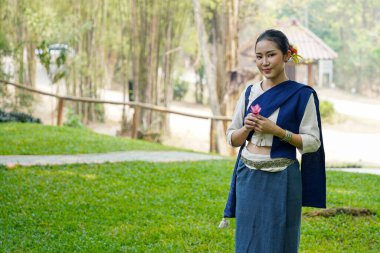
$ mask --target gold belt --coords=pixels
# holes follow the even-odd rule
[[[290,165],[296,161],[291,159],[285,158],[281,158],[273,160],[263,161],[255,161],[249,160],[241,156],[240,158],[245,164],[253,167],[259,170],[267,168],[282,167],[286,167]]]

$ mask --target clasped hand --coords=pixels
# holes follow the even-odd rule
[[[274,136],[277,127],[278,127],[274,122],[265,117],[261,115],[254,115],[250,112],[244,120],[244,128],[249,131],[253,130],[257,133],[266,134],[273,134]]]

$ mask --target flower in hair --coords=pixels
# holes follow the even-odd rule
[[[289,49],[291,53],[291,57],[296,64],[300,63],[300,61],[302,58],[303,57],[299,55],[298,52],[297,47],[296,49],[293,45],[289,45]]]

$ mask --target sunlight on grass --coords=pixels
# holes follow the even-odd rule
[[[93,252],[234,252],[235,219],[231,219],[231,226],[227,229],[221,230],[217,228],[222,217],[232,171],[233,161],[229,160],[216,161],[169,163],[149,163],[135,162],[107,164],[19,167],[9,171],[3,166],[0,170],[0,227],[0,241],[5,252],[74,252],[78,251]],[[328,191],[328,207],[350,206],[355,207],[366,207],[377,214],[358,218],[342,214],[327,218],[303,216],[300,252],[373,252],[380,247],[378,240],[380,233],[379,225],[380,221],[380,177],[372,175],[364,175],[329,171],[327,175]],[[303,212],[314,209],[304,207]]]
[[[329,191],[332,192],[339,194],[350,195],[355,194],[355,191],[347,189],[339,188],[335,188],[332,190]]]
[[[28,155],[51,154],[66,154],[97,153],[121,151],[140,150],[186,150],[178,148],[165,146],[157,143],[153,143],[145,141],[127,138],[114,137],[95,133],[88,129],[79,129],[62,126],[62,127],[35,124],[19,123],[0,123],[0,155]]]

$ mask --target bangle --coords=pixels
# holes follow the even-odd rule
[[[291,141],[293,133],[287,130],[285,130],[285,136],[280,140],[286,142],[290,143],[289,142]]]

